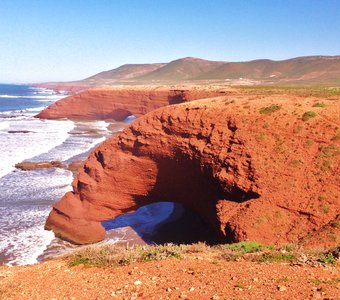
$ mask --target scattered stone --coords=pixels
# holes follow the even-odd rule
[[[10,133],[16,133],[14,134],[19,133],[23,133],[25,134],[29,133],[33,133],[33,131],[25,130],[17,130],[19,131],[14,130],[10,130],[10,131],[7,132]]]
[[[278,289],[278,291],[283,292],[287,290],[287,288],[285,286],[281,285],[277,287]]]
[[[134,283],[134,285],[141,285],[143,283],[139,280],[136,280]]]

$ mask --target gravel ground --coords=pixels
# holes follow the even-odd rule
[[[301,265],[296,266],[286,263],[263,263],[244,261],[229,262],[221,260],[210,261],[198,256],[182,260],[174,259],[138,263],[112,268],[89,267],[80,265],[71,268],[66,260],[54,260],[32,266],[10,267],[0,267],[0,299],[215,299],[340,299],[340,265],[317,266]]]

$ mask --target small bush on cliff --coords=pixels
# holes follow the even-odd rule
[[[302,120],[306,122],[307,121],[311,119],[312,118],[316,117],[317,115],[318,114],[312,111],[307,111],[309,112],[305,112],[302,117]]]
[[[262,244],[255,242],[247,241],[243,241],[237,243],[224,245],[223,248],[226,249],[237,252],[241,252],[248,253],[258,252],[262,251],[268,247],[262,245]]]
[[[254,258],[255,261],[262,262],[291,262],[295,260],[295,258],[294,254],[290,253],[275,252],[273,253],[265,253],[260,256]]]
[[[174,258],[181,259],[182,257],[182,250],[179,246],[171,245],[172,246],[166,245],[160,245],[162,246],[154,247],[148,247],[144,249],[141,250],[140,257],[139,259],[142,261],[150,261],[161,260],[169,258]]]
[[[318,107],[322,108],[326,107],[326,104],[323,102],[318,102],[314,104],[313,107]]]
[[[273,104],[272,105],[265,107],[261,108],[260,111],[261,114],[270,114],[277,111],[281,109],[281,105]]]
[[[327,146],[321,146],[320,148],[320,152],[318,156],[321,158],[329,158],[334,157],[338,155],[340,155],[340,147],[334,144],[331,144]]]
[[[335,264],[337,261],[335,257],[331,254],[325,253],[327,254],[322,253],[322,255],[321,253],[318,260],[323,263],[328,264]]]
[[[168,245],[154,246],[143,246],[129,247],[125,248],[112,246],[105,246],[99,247],[95,246],[86,248],[79,251],[71,257],[70,266],[75,266],[81,264],[91,266],[100,266],[102,267],[127,265],[132,263],[146,261],[156,261],[171,258],[182,259],[183,249],[181,245],[166,244]]]
[[[143,262],[158,261],[166,259],[197,259],[198,257],[203,260],[207,260],[216,265],[228,261],[238,261],[239,259],[261,263],[290,262],[295,262],[301,264],[308,264],[312,265],[321,263],[328,264],[335,264],[340,252],[337,248],[326,252],[312,251],[306,252],[301,248],[291,244],[278,247],[270,246],[266,246],[256,242],[243,241],[235,244],[223,244],[212,246],[201,243],[190,245],[178,245],[168,244],[157,246],[152,246],[118,247],[113,245],[99,246],[98,245],[84,248],[78,251],[74,254],[68,257],[69,265],[74,266],[80,265],[100,267],[114,267],[123,266],[139,262]]]

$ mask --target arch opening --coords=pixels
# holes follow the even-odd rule
[[[208,244],[216,244],[219,240],[215,233],[203,220],[199,215],[188,207],[180,203],[170,202],[157,202],[140,207],[136,212],[125,214],[110,220],[101,222],[107,233],[105,238],[117,240],[120,242],[128,242],[130,245],[143,243],[152,244],[163,244],[167,243],[182,244],[190,244],[198,242],[204,242]],[[123,238],[123,240],[118,240]]]
[[[137,117],[131,114],[132,115],[127,116],[123,121],[128,124],[129,124],[136,119],[137,119]]]
[[[130,111],[123,109],[118,108],[116,109],[115,109],[108,115],[107,116],[108,119],[113,119],[117,121],[124,121],[130,116],[132,116],[132,113]]]

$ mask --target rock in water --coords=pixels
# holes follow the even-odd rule
[[[62,162],[58,161],[52,161],[50,162],[24,162],[18,163],[14,166],[18,169],[24,170],[25,171],[38,169],[49,168],[65,168],[65,166]]]

